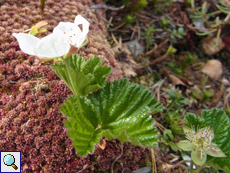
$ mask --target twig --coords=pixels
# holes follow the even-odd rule
[[[154,16],[152,12],[151,14],[149,13],[145,13],[147,12],[143,10],[135,14],[136,16],[141,18],[149,20],[154,19],[160,20],[160,17],[155,15]]]
[[[121,36],[119,39],[119,43],[112,32],[111,35],[113,39],[113,40],[117,45],[121,46],[120,44]]]
[[[19,82],[9,80],[9,83],[13,84],[17,84]]]
[[[152,162],[152,173],[157,173],[156,163],[155,156],[153,148],[151,148],[151,152]]]
[[[105,4],[102,3],[100,4],[90,6],[90,9],[95,9],[104,8],[116,11],[117,10],[123,9],[124,7],[124,5],[120,6],[122,7],[117,7],[109,6]]]
[[[157,64],[158,63],[163,61],[169,57],[169,53],[168,55],[167,51],[164,55],[159,58],[156,59],[149,63],[148,65],[144,66],[144,68],[151,66],[153,66]]]
[[[188,24],[185,26],[195,32],[199,31],[206,32],[210,31],[210,29],[206,28],[202,27],[204,28],[198,28],[193,26],[189,24]]]
[[[182,164],[187,162],[191,162],[191,160],[183,160],[179,162],[175,165],[172,166],[175,166],[179,164]]]
[[[90,165],[85,165],[82,167],[84,168],[77,172],[78,173],[79,173],[84,170],[92,166],[93,165],[88,166]]]
[[[130,33],[130,31],[125,29],[119,29],[117,30],[116,31],[116,32],[129,33]]]
[[[107,25],[105,26],[108,28],[110,27],[108,26],[113,26],[112,22],[113,18],[114,17],[110,17],[110,18]]]
[[[182,164],[186,162],[191,162],[191,160],[183,160],[178,163],[174,165],[169,165],[172,167],[164,169],[165,172],[169,172],[175,168],[180,166],[187,170],[190,169]]]
[[[216,106],[217,104],[220,100],[224,92],[223,87],[224,89],[223,85],[219,88],[221,89],[217,92],[216,97],[213,97],[211,104],[210,104],[208,109],[210,109]]]
[[[124,24],[125,26],[125,22],[122,23],[116,27],[109,30],[110,31],[114,31],[123,26]]]
[[[163,132],[166,128],[159,123],[155,120],[155,123],[156,125],[159,129],[160,130]]]
[[[111,169],[111,173],[113,173],[113,168],[114,164],[123,154],[123,142],[121,142],[121,154],[116,158],[112,164]]]
[[[140,40],[140,27],[138,26],[133,27],[135,28],[131,28],[133,31],[131,35],[130,40],[133,40],[134,35],[137,31],[138,36],[137,39]]]
[[[146,56],[147,56],[151,54],[157,50],[157,49],[161,49],[169,40],[170,39],[166,39],[165,41],[161,43],[157,46],[154,46],[154,48],[148,52],[143,55]]]
[[[157,91],[157,100],[160,101],[160,89],[166,79],[165,77],[163,80],[161,80],[158,86]]]
[[[114,25],[110,22],[112,21],[109,21],[103,17],[100,13],[96,13],[106,24],[107,22],[107,26],[112,26]],[[111,18],[110,17],[110,19],[111,19]]]
[[[141,38],[141,33],[139,25],[137,29],[138,29],[138,42]]]
[[[207,75],[208,74],[204,74],[209,77],[207,78],[212,81],[214,83],[219,86],[220,86],[223,84],[219,81],[215,80]]]
[[[224,20],[226,22],[228,22],[230,19],[230,12],[228,12],[228,14]]]
[[[151,93],[154,95],[154,98],[157,94],[157,100],[160,101],[159,95],[161,94],[159,94],[160,90],[161,86],[162,86],[166,79],[165,77],[164,79],[163,79],[160,81],[159,81],[151,87],[150,88]],[[154,93],[153,92],[154,89],[156,89]]]
[[[158,19],[154,19],[148,23],[147,26],[149,26],[158,21]]]
[[[130,40],[133,40],[133,38],[136,32],[136,27],[135,29],[131,28],[133,31],[131,35]]]
[[[227,108],[229,107],[228,99],[230,96],[230,91],[224,98],[224,108],[228,107]]]
[[[192,70],[197,71],[197,70],[201,70],[204,65],[204,63],[202,62],[194,64],[193,64],[190,66]]]

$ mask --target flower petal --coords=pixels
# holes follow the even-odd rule
[[[80,45],[84,42],[89,31],[89,27],[90,23],[84,18],[80,15],[77,15],[75,18],[75,22],[73,22],[77,25],[83,24],[82,25],[82,27],[83,25],[82,30],[83,28],[82,33],[80,37],[79,36],[78,43],[76,44]]]
[[[201,166],[205,163],[207,158],[207,154],[202,150],[200,150],[197,148],[195,148],[191,153],[191,157],[194,163],[200,166]]]
[[[36,47],[35,53],[36,51],[37,56],[42,57],[54,58],[57,57],[61,56],[67,53],[69,53],[68,52],[70,48],[70,44],[69,44],[67,39],[64,35],[61,30],[56,30],[56,32],[49,35],[45,37],[43,37]]]
[[[65,35],[68,40],[69,43],[76,47],[78,47],[82,44],[78,44],[79,40],[81,37],[82,33],[80,29],[76,24],[68,22],[60,22],[57,27],[54,28],[53,33],[55,33],[59,30],[61,30],[64,35]]]
[[[212,144],[205,147],[205,152],[209,155],[213,156],[214,157],[227,157],[223,152],[216,144],[212,143],[210,143]]]
[[[35,50],[36,46],[40,40],[40,39],[36,37],[29,34],[21,33],[13,33],[13,36],[16,37],[17,41],[19,42],[19,46],[22,51],[27,54],[32,55],[36,55]]]
[[[178,144],[177,142],[177,146],[183,150],[186,151],[190,151],[194,149],[195,147],[196,146],[189,141],[187,140],[181,140]]]
[[[210,127],[212,126],[209,126],[205,127],[201,129],[199,129],[198,134],[197,132],[196,136],[201,137],[207,139],[205,140],[211,142],[213,140],[214,136],[214,132],[212,128]]]

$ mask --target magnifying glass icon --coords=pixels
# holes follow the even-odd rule
[[[18,168],[14,163],[15,163],[15,159],[13,155],[9,154],[8,154],[4,156],[3,160],[4,164],[8,166],[12,166],[16,171]]]

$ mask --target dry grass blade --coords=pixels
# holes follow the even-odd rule
[[[152,173],[157,173],[156,163],[155,156],[153,148],[151,148],[151,152],[152,162]]]
[[[166,39],[166,40],[159,44],[160,45],[155,45],[153,49],[148,52],[143,55],[146,56],[150,55],[158,49],[161,49],[169,40],[170,39]]]
[[[125,22],[122,23],[116,27],[112,29],[109,30],[111,31],[115,31],[124,25],[125,25]]]

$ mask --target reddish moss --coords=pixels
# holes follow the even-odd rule
[[[12,35],[12,32],[23,32],[42,20],[48,21],[48,25],[44,27],[49,31],[36,35],[40,38],[51,33],[53,29],[60,21],[73,22],[76,15],[80,14],[90,22],[89,43],[86,47],[80,49],[79,54],[87,59],[93,54],[95,54],[103,59],[105,65],[110,65],[113,69],[112,73],[108,78],[109,82],[122,77],[122,74],[113,56],[113,52],[105,38],[106,32],[103,21],[94,14],[88,7],[92,4],[90,0],[47,0],[44,11],[44,16],[40,16],[39,1],[23,0],[18,1],[10,0],[0,1],[0,21],[0,36],[0,72],[5,78],[1,80],[0,105],[0,151],[15,150],[22,151],[22,172],[52,172],[59,173],[66,172],[70,173],[79,171],[86,165],[90,165],[94,162],[95,170],[100,170],[99,172],[108,171],[111,167],[112,162],[120,155],[121,150],[119,141],[115,140],[107,141],[107,146],[105,151],[96,146],[95,153],[82,158],[77,155],[75,149],[72,145],[72,141],[67,135],[67,130],[64,126],[65,117],[60,113],[59,109],[62,104],[72,92],[59,78],[52,70],[50,66],[53,62],[40,63],[35,56],[30,56],[22,52],[19,47],[18,43]],[[137,168],[139,160],[147,157],[140,154],[146,151],[141,148],[135,148],[126,143],[124,146],[124,157],[121,158],[124,163],[124,167],[128,167],[131,169]],[[48,86],[48,89],[42,89],[41,84],[44,83]],[[94,172],[90,167],[83,171],[84,172]],[[121,172],[122,168],[118,165],[116,169]],[[8,141],[13,139],[13,143]]]

